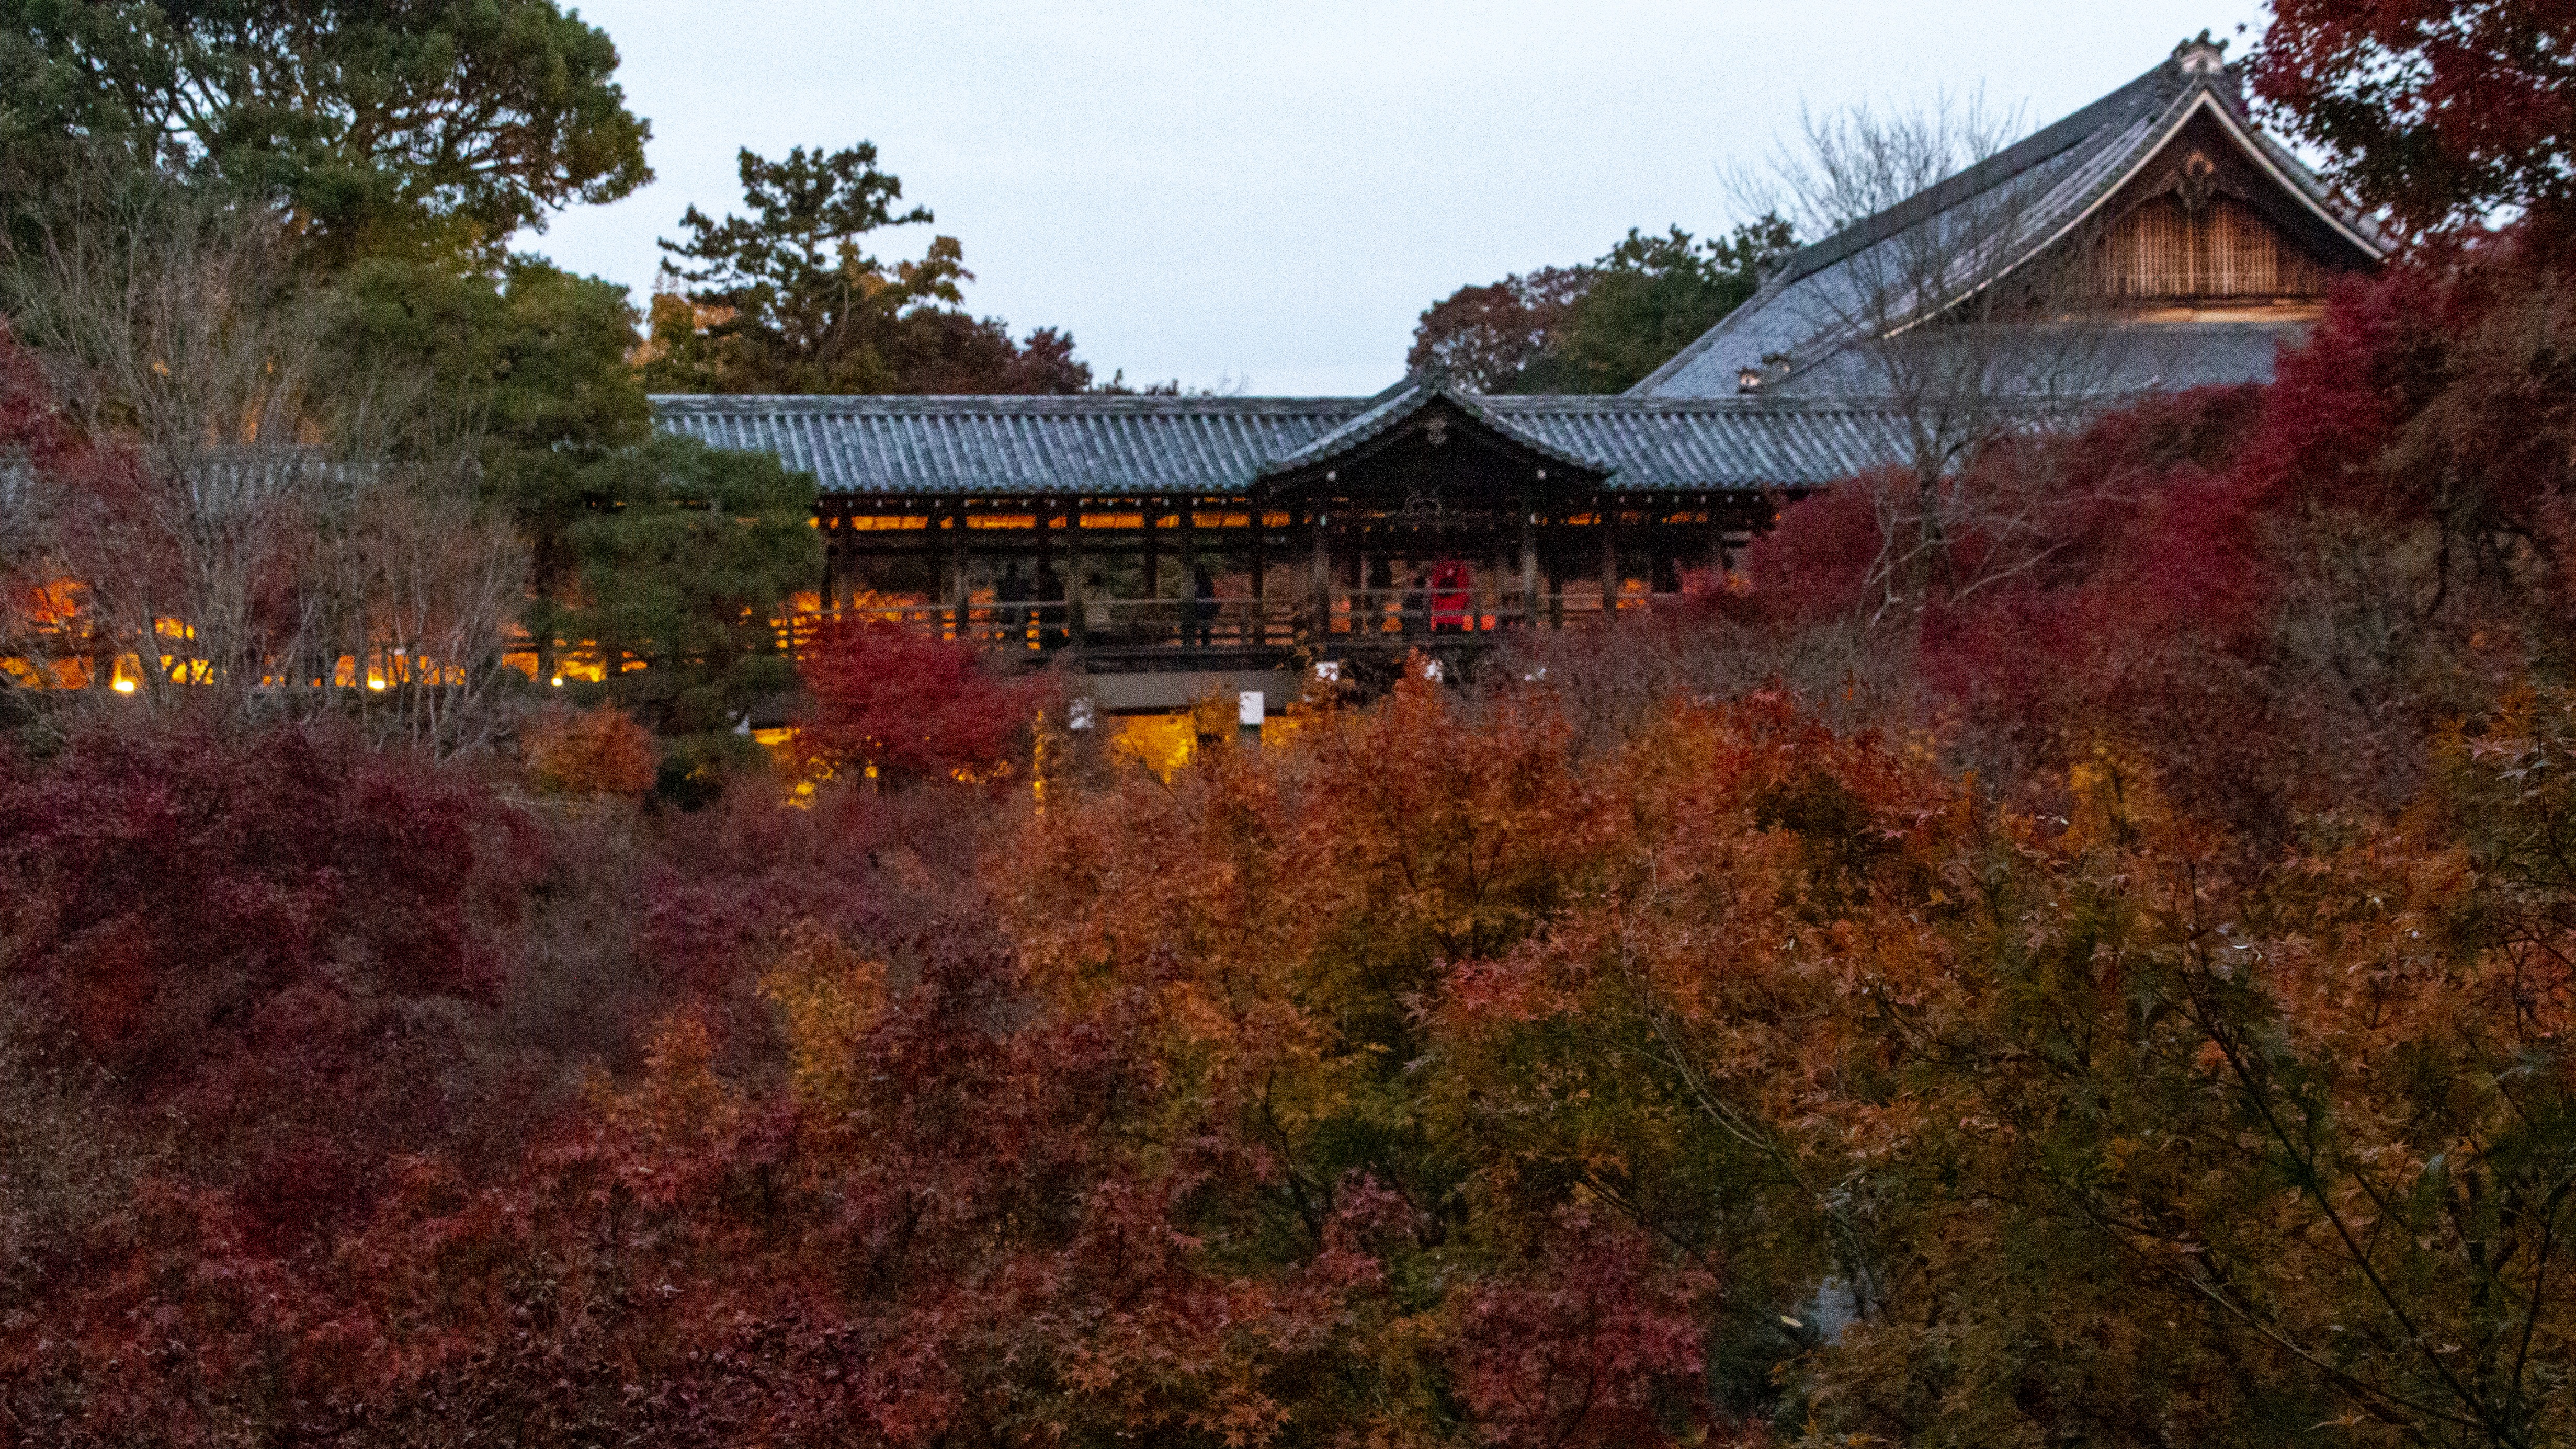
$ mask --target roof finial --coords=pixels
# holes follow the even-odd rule
[[[2186,77],[2211,77],[2222,75],[2225,69],[2224,52],[2228,41],[2213,39],[2211,31],[2205,27],[2197,37],[2182,42],[2175,48],[2174,59]]]

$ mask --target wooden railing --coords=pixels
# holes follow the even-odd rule
[[[1336,590],[1320,615],[1309,600],[1222,598],[1105,599],[874,605],[795,617],[790,626],[791,642],[801,647],[827,618],[889,624],[993,649],[1042,653],[1060,651],[1285,652],[1309,645],[1400,648],[1531,627],[1547,628],[1603,618],[1605,612],[1642,609],[1676,596],[1633,591],[1618,594],[1607,611],[1597,590],[1539,594],[1534,612],[1525,596],[1515,593],[1498,600],[1407,588]]]

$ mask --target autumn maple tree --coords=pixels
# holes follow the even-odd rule
[[[2569,287],[2550,212],[2552,13],[2285,4],[2257,78],[2332,127],[2309,82],[2387,109],[2388,137],[2339,140],[2350,177],[2461,244],[2345,285],[2269,384],[2146,400],[2063,434],[2002,437],[1940,481],[1949,526],[1891,569],[1889,474],[1792,500],[1732,570],[1600,627],[1505,638],[1480,674],[1301,701],[1294,730],[1149,769],[1050,732],[1043,677],[1003,674],[963,644],[847,621],[800,639],[792,780],[762,764],[698,795],[651,787],[693,758],[606,702],[515,712],[499,749],[369,731],[364,701],[301,712],[162,708],[99,688],[0,692],[0,1444],[1332,1445],[2281,1444],[2540,1447],[2576,1437],[2575,680]],[[686,657],[663,701],[714,736],[784,669],[769,624],[797,481],[634,452],[632,400],[526,379],[596,377],[615,299],[532,271],[507,369],[431,347],[390,285],[373,344],[455,362],[506,405],[493,467],[557,548],[559,604]],[[129,439],[59,405],[47,359],[0,339],[0,453],[99,512],[150,479]],[[12,660],[114,662],[32,529],[0,535]],[[732,565],[622,594],[574,587],[589,562],[720,556]],[[2444,87],[2494,55],[2511,62],[2494,114],[2463,119]],[[630,527],[600,523],[591,483],[630,467]],[[2478,238],[2459,219],[2502,200],[2530,214]]]
[[[809,716],[796,730],[797,749],[819,767],[892,780],[986,777],[1006,770],[1052,687],[1042,679],[1007,680],[994,676],[973,647],[921,636],[889,624],[836,619],[822,624],[799,655],[798,668],[812,702]]]
[[[2576,63],[2568,49],[2576,21],[2556,0],[2514,0],[2474,5],[2425,0],[2278,0],[2251,69],[2254,87],[2301,137],[2331,151],[2337,173],[2364,201],[2389,208],[2404,229],[2419,235],[2482,225],[2498,210],[2522,212],[2562,236],[2576,192],[2566,156],[2576,133]]]

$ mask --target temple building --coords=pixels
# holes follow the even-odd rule
[[[2101,406],[2146,393],[2268,379],[2277,347],[2300,337],[2336,278],[2377,265],[2387,243],[2252,119],[2219,47],[2203,36],[2111,95],[1924,192],[1793,253],[1753,298],[1623,396],[1484,396],[1426,374],[1367,398],[665,396],[654,399],[659,426],[723,447],[767,450],[818,479],[829,566],[820,607],[919,627],[1078,670],[1102,711],[1161,711],[1217,687],[1293,698],[1309,668],[1404,654],[1471,655],[1515,629],[1555,627],[1678,592],[1687,573],[1718,567],[1787,502],[1919,447],[1923,409],[1956,405],[1909,390],[1909,378],[1970,375],[1982,397]],[[1976,427],[2044,412],[1986,408]],[[1885,358],[1943,359],[1927,370]]]
[[[2103,339],[2087,347],[2090,389],[2117,396],[2269,379],[2278,346],[2300,340],[2336,277],[2377,266],[2389,245],[2368,222],[2337,202],[2315,175],[2249,116],[2235,73],[2205,33],[2129,84],[1936,186],[1792,254],[1756,295],[1632,389],[1633,397],[1690,398],[1743,394],[1814,397],[1884,394],[1866,362],[1870,327],[1890,333],[1924,326],[2020,276],[2055,277],[2046,305],[2101,324]],[[1956,258],[1954,274],[1931,276]]]

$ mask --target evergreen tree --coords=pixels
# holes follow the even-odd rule
[[[1041,328],[1017,344],[1000,319],[977,319],[960,310],[962,283],[972,279],[955,238],[936,236],[919,260],[888,263],[862,250],[866,236],[883,228],[930,223],[932,212],[918,206],[899,212],[901,181],[878,167],[875,146],[863,143],[834,152],[796,148],[777,162],[743,149],[738,162],[749,215],[713,220],[693,206],[683,216],[684,241],[662,241],[673,289],[655,298],[644,372],[655,390],[734,393],[1074,393],[1092,388],[1091,369],[1073,357],[1071,337]]]
[[[1614,393],[1625,391],[1755,294],[1765,274],[1795,247],[1791,225],[1769,215],[1722,238],[1697,239],[1676,225],[1659,237],[1632,228],[1625,239],[1588,265],[1544,268],[1492,284],[1464,288],[1421,314],[1407,367],[1443,366],[1472,386],[1489,393]]]
[[[793,684],[771,623],[821,574],[821,546],[809,525],[816,489],[810,475],[788,472],[769,454],[714,450],[692,440],[652,434],[649,405],[627,358],[635,343],[635,312],[623,288],[527,257],[513,259],[496,278],[388,260],[361,265],[345,281],[347,345],[354,369],[428,377],[431,395],[415,404],[429,426],[472,429],[488,495],[515,517],[532,553],[532,594],[525,621],[544,678],[570,677],[577,694],[602,694],[676,734],[727,729],[759,698]],[[582,688],[593,664],[605,678]]]
[[[642,149],[649,132],[611,78],[619,58],[606,34],[548,0],[414,0],[364,5],[258,0],[131,4],[97,0],[0,0],[0,160],[23,198],[40,196],[46,179],[113,157],[228,183],[279,207],[314,253],[334,263],[388,251],[472,252],[496,261],[509,236],[569,203],[614,201],[651,178]]]

